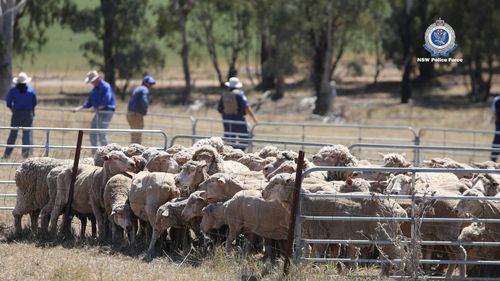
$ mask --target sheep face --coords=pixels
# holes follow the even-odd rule
[[[139,144],[134,143],[127,146],[129,147],[123,148],[123,152],[129,157],[140,155],[145,152],[146,148],[143,146]]]
[[[389,153],[387,154],[380,154],[383,158],[384,163],[383,166],[386,167],[410,167],[411,165],[412,164],[405,159],[406,154],[404,153],[401,154],[397,153]]]
[[[217,203],[215,204],[211,204],[204,208],[203,207],[202,214],[202,219],[200,224],[200,228],[202,232],[207,233],[211,230],[220,228],[223,224],[223,220],[222,216],[224,215],[223,208],[223,204],[221,203]]]
[[[126,205],[122,206],[114,207],[109,217],[111,221],[122,228],[128,232],[132,227],[132,211],[129,205]]]
[[[177,173],[180,171],[180,167],[178,163],[174,159],[172,155],[162,151],[152,156],[151,160],[147,163],[146,167],[149,171],[154,172],[158,172]]]
[[[190,195],[186,204],[181,214],[182,219],[185,221],[189,221],[197,217],[203,216],[202,215],[202,209],[207,206],[207,202],[204,198],[205,191],[196,191]]]
[[[339,192],[343,193],[356,192],[369,192],[370,190],[370,183],[364,179],[360,178],[353,179],[349,178],[348,178],[344,184],[340,186]]]
[[[410,193],[412,181],[412,178],[408,176],[400,174],[401,175],[394,176],[390,179],[386,189],[386,194],[401,195],[407,195]]]
[[[473,179],[473,184],[472,188],[478,190],[487,196],[496,196],[498,193],[498,189],[499,183],[495,177],[490,174],[486,174],[482,175],[478,175],[474,178]]]
[[[240,149],[233,149],[228,152],[225,152],[222,154],[223,160],[228,161],[236,161],[245,156],[245,153]]]
[[[453,210],[456,214],[461,215],[463,216],[468,214],[472,215],[476,215],[480,213],[483,207],[484,202],[481,200],[460,200]],[[470,189],[465,191],[462,195],[463,196],[467,196],[482,197],[485,195],[479,191],[475,189]]]
[[[262,193],[263,198],[270,201],[275,200],[282,202],[286,204],[291,204],[293,195],[294,180],[293,175],[289,174],[278,174],[272,178],[265,188]]]
[[[329,146],[321,148],[312,158],[314,164],[318,166],[355,166],[357,162],[355,158],[350,152],[348,148],[342,145],[337,145],[333,146]]]
[[[143,157],[139,155],[135,155],[130,158],[135,162],[136,165],[133,171],[131,172],[138,173],[144,170],[146,165],[146,159]]]
[[[296,163],[293,161],[285,161],[277,168],[272,172],[267,175],[266,177],[268,180],[275,176],[275,175],[283,173],[290,174],[292,174],[296,172]]]
[[[208,202],[212,202],[212,199],[216,197],[217,196],[219,192],[218,191],[231,180],[231,179],[226,176],[227,175],[220,173],[218,173],[211,176],[199,185],[199,189],[205,191],[204,195],[203,196]]]
[[[168,204],[168,203],[159,207],[156,214],[154,223],[153,228],[156,233],[162,233],[166,231],[169,227],[175,225],[176,221],[174,217],[170,214],[170,210]]]
[[[248,167],[250,170],[255,171],[260,171],[264,169],[266,165],[275,161],[271,161],[252,154],[249,154],[244,156],[237,160],[240,163]]]
[[[278,148],[274,146],[266,146],[260,150],[257,155],[262,158],[273,157],[277,157],[279,152]]]
[[[195,188],[197,188],[199,184],[203,181],[208,178],[208,173],[207,175],[208,167],[205,162],[195,161],[190,161],[182,166],[181,171],[175,178],[176,186],[180,189],[184,191],[193,192]]]
[[[134,171],[136,164],[134,160],[128,157],[121,151],[111,151],[106,155],[101,158],[104,162],[104,163],[108,168],[111,173],[116,174],[122,172],[130,171]]]

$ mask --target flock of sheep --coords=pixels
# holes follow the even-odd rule
[[[162,152],[135,144],[125,147],[113,144],[99,148],[94,158],[82,159],[78,167],[71,208],[72,214],[81,220],[80,236],[85,238],[87,219],[92,222],[92,235],[104,243],[110,240],[113,244],[128,247],[140,242],[149,243],[147,257],[153,257],[159,245],[172,240],[176,250],[189,251],[194,245],[198,247],[225,242],[225,248],[229,253],[242,234],[253,243],[245,243],[245,253],[259,251],[271,258],[275,258],[287,238],[298,154],[268,146],[255,153],[247,153],[224,144],[220,138],[211,138],[198,141],[190,147],[174,146]],[[384,194],[407,194],[411,191],[412,177],[408,174],[341,172],[313,172],[305,178],[302,186],[303,192],[321,194],[349,193],[356,194],[371,194],[371,197],[356,198],[306,197],[302,199],[302,214],[312,216],[353,216],[408,217],[411,202],[388,199]],[[29,158],[16,170],[17,200],[13,213],[16,235],[20,235],[22,229],[21,220],[23,215],[30,214],[32,230],[52,238],[57,234],[59,217],[65,211],[69,198],[69,188],[72,177],[72,160],[45,158]],[[410,224],[396,221],[307,221],[302,222],[302,238],[307,239],[353,239],[394,240],[398,237],[410,237]],[[431,196],[497,196],[500,178],[493,174],[417,173],[414,192]],[[466,225],[454,222],[437,223],[425,222],[419,227],[420,240],[443,241],[498,241],[497,224],[474,223]],[[434,200],[425,208],[420,208],[420,216],[442,218],[455,218],[467,216],[486,218],[499,218],[500,202],[484,200]],[[313,244],[304,246],[304,255],[311,257],[338,257],[343,255],[356,260],[360,254],[381,259],[403,258],[408,249],[397,243],[377,245],[377,252],[367,245]],[[366,161],[357,159],[342,145],[322,147],[305,165],[305,169],[315,166],[344,166],[351,167],[374,166]],[[425,258],[446,256],[451,260],[459,260],[483,258],[497,260],[500,253],[491,249],[450,245],[423,248]],[[412,167],[402,154],[391,153],[383,156],[384,167]],[[462,169],[470,167],[447,158],[427,161],[427,166]],[[445,275],[451,276],[458,265],[460,277],[467,274],[465,265],[449,264]],[[476,167],[497,169],[494,162],[475,163]],[[391,268],[388,264],[382,266],[382,274],[389,274]]]

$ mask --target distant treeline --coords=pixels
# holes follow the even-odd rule
[[[311,86],[318,97],[314,113],[323,115],[329,111],[331,92],[331,81],[336,69],[346,52],[367,55],[372,58],[375,71],[373,81],[375,85],[385,62],[392,62],[402,69],[401,100],[405,104],[411,97],[412,82],[426,83],[434,79],[437,68],[436,63],[417,63],[417,58],[430,57],[423,47],[425,30],[440,17],[454,28],[458,47],[451,57],[463,58],[463,62],[443,67],[439,66],[439,71],[457,71],[467,77],[471,97],[477,100],[486,100],[490,94],[492,79],[498,64],[500,45],[500,0],[312,0],[168,0],[152,3],[146,0],[101,0],[95,5],[84,5],[78,0],[6,0],[0,2],[0,90],[3,96],[12,78],[12,55],[36,54],[47,40],[46,29],[55,23],[68,27],[75,33],[90,32],[94,38],[80,46],[90,64],[101,70],[120,95],[124,97],[130,79],[141,75],[153,68],[162,68],[165,63],[165,55],[159,45],[163,44],[180,54],[185,82],[184,102],[189,102],[192,84],[190,68],[190,47],[194,45],[205,47],[220,85],[229,77],[238,75],[238,69],[247,61],[251,50],[259,50],[258,90],[272,90],[274,100],[284,96],[284,78],[295,73],[298,67],[307,65]],[[116,89],[117,78],[126,80],[124,87]],[[228,65],[226,73],[221,65]]]

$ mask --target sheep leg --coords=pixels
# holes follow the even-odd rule
[[[78,216],[78,217],[80,220],[81,225],[80,230],[80,239],[85,239],[86,233],[87,221],[87,217],[83,216]]]
[[[354,245],[350,244],[347,247],[347,256],[352,259],[355,260],[358,258],[358,252],[359,248]],[[351,262],[353,263],[349,263],[349,268],[350,268],[355,271],[358,270],[358,263],[356,262]]]
[[[38,219],[40,212],[39,210],[35,210],[35,211],[30,212],[31,225],[31,229],[33,233],[36,233],[38,228]]]
[[[57,231],[57,229],[58,219],[62,212],[63,208],[63,206],[56,204],[53,209],[51,213],[50,218],[49,231],[51,235],[55,235]]]
[[[96,224],[96,220],[94,216],[92,215],[88,217],[90,218],[89,219],[91,223],[91,226],[92,238],[94,238],[95,240],[97,232]]]
[[[461,246],[455,247],[451,246],[447,247],[449,251],[451,259],[458,260],[466,260],[467,256],[466,250]],[[446,277],[448,277],[452,276],[457,266],[457,264],[450,264],[447,269],[446,273]],[[463,264],[462,265],[458,265],[459,267],[459,273],[461,277],[466,277],[466,266],[467,265]]]
[[[42,234],[46,234],[48,230],[48,226],[50,221],[50,213],[53,206],[52,206],[49,204],[47,204],[47,205],[43,207],[40,213],[40,230]]]
[[[22,229],[22,215],[16,214],[15,215],[13,211],[14,220],[15,230],[15,236],[17,237],[21,235]]]
[[[97,222],[99,241],[101,243],[103,243],[105,240],[105,233],[106,233],[105,229],[105,225],[103,216],[99,206],[96,205],[96,203],[91,202],[91,205],[94,216]]]
[[[230,226],[229,231],[226,241],[225,248],[226,253],[229,254],[231,250],[233,241],[238,237],[239,233],[239,231],[235,231],[237,230],[233,227],[231,227]]]

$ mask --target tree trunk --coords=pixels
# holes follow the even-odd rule
[[[191,80],[189,64],[189,46],[187,38],[187,17],[188,13],[181,9],[179,15],[179,30],[181,34],[181,39],[182,45],[181,50],[181,54],[183,70],[185,83],[185,87],[184,94],[182,98],[182,103],[185,104],[189,101],[191,90]]]
[[[114,37],[116,36],[113,31],[114,31],[115,22],[113,14],[115,13],[115,5],[114,0],[101,0],[101,9],[102,17],[104,21],[104,31],[102,39],[103,41],[103,46],[104,68],[103,70],[104,74],[104,78],[110,85],[112,89],[116,92],[117,89],[116,84],[115,66],[115,62],[113,54],[114,44]],[[123,92],[120,96],[121,96],[122,100],[126,99]]]
[[[420,0],[416,6],[420,24],[420,34],[424,34],[427,28],[427,24],[423,23],[428,23],[433,21],[428,17],[428,13],[429,1],[427,0]],[[418,66],[419,70],[419,74],[418,81],[422,83],[427,83],[431,81],[434,77],[435,70],[434,63],[419,63]],[[417,57],[428,57],[428,52],[423,48],[419,45],[416,49],[416,53]]]
[[[317,98],[313,112],[314,114],[323,115],[327,114],[329,112],[331,103],[331,94],[332,90],[330,84],[330,74],[332,66],[333,48],[333,32],[332,5],[330,5],[327,10],[327,20],[326,27],[319,29],[318,40],[315,49],[313,72],[312,76]]]
[[[270,32],[268,26],[263,26],[260,33],[261,41],[261,51],[260,55],[261,73],[261,83],[257,87],[258,90],[264,91],[275,88],[275,84],[276,74],[273,68],[269,66],[269,62],[273,54],[274,49],[271,43]]]
[[[406,12],[405,29],[403,37],[403,44],[404,52],[403,56],[404,68],[402,79],[401,96],[401,103],[408,103],[411,96],[410,76],[411,66],[411,55],[410,51],[411,45],[411,33],[410,35],[412,16],[412,0],[406,0]]]
[[[202,18],[200,18],[204,31],[205,35],[205,42],[209,56],[217,76],[218,81],[220,86],[223,87],[224,85],[224,80],[223,80],[220,68],[218,61],[218,57],[213,31],[213,25],[214,21],[213,16],[213,9],[207,10],[203,9],[202,14]]]
[[[12,74],[12,59],[13,53],[14,27],[15,20],[17,12],[20,7],[16,8],[16,0],[7,0],[3,1],[0,1],[0,32],[1,30],[0,39],[0,95],[3,100],[11,86]]]

